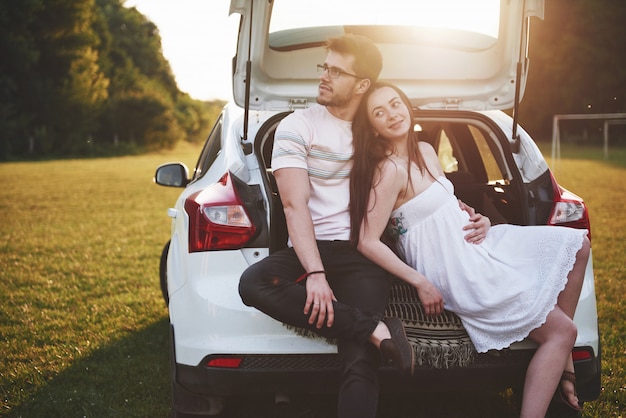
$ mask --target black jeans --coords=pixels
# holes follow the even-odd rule
[[[367,340],[380,320],[388,303],[391,279],[387,272],[370,261],[344,241],[318,241],[318,246],[328,281],[338,302],[333,302],[335,315],[332,327],[323,326],[320,330],[308,323],[309,316],[303,313],[306,296],[305,283],[294,283],[305,272],[292,248],[281,250],[252,265],[242,274],[239,289],[243,302],[286,324],[307,329],[325,337],[336,338],[338,342],[338,350],[342,364],[338,400],[338,417],[343,418],[363,418],[376,416],[378,401],[378,370],[380,363],[379,351]]]

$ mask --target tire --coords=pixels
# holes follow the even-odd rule
[[[167,280],[167,259],[171,240],[165,244],[160,259],[160,266],[159,270],[160,282],[160,286],[163,298],[167,308],[169,305],[169,298]]]
[[[172,418],[225,418],[228,416],[225,410],[225,399],[218,397],[207,397],[191,392],[179,384],[176,379],[175,342],[175,337],[173,328],[170,323],[170,378],[172,402],[171,415]]]

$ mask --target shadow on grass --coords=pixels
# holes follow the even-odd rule
[[[168,320],[165,318],[143,329],[94,352],[90,356],[78,361],[49,381],[45,386],[26,401],[9,412],[8,417],[44,417],[48,418],[93,417],[145,417],[156,418],[169,416],[170,406],[169,354],[168,335]]]
[[[94,417],[125,417],[165,418],[170,416],[170,395],[168,319],[164,318],[147,327],[94,352],[89,356],[78,361],[51,380],[27,400],[9,412],[8,417],[22,418],[38,417],[53,418]],[[384,418],[479,418],[505,418],[517,416],[519,412],[509,397],[494,393],[461,393],[433,394],[424,393],[408,396],[381,395],[379,417]],[[287,417],[336,418],[336,400],[335,396],[319,397],[304,396],[302,400],[296,397],[291,407],[282,412],[266,399],[252,399],[239,403],[232,416],[238,418],[266,418]]]

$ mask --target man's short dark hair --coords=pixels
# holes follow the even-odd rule
[[[378,47],[374,44],[372,40],[364,36],[352,34],[347,34],[337,37],[329,38],[326,43],[326,47],[329,51],[333,51],[342,54],[350,55],[354,56],[354,72],[361,77],[369,79],[372,83],[376,82],[382,70],[383,62],[382,55]]]

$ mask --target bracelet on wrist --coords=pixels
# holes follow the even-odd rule
[[[296,279],[296,283],[298,283],[304,280],[310,276],[312,275],[319,274],[326,274],[326,271],[324,270],[318,270],[314,271],[305,273]]]

